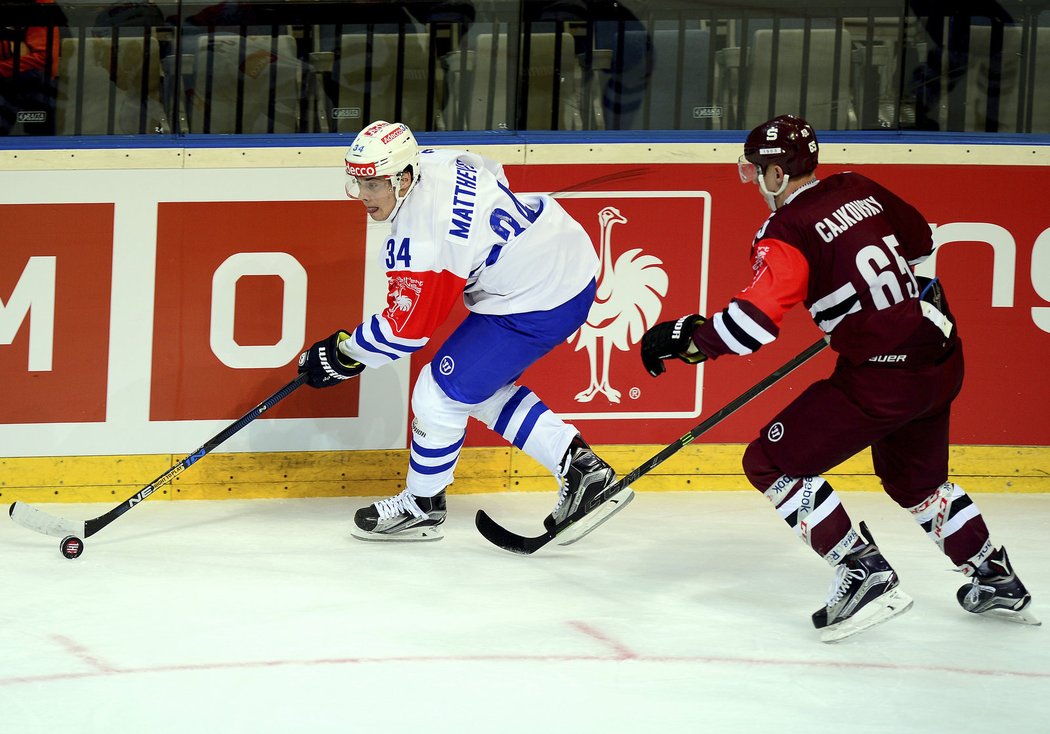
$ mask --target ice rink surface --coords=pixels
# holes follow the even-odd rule
[[[1050,732],[1045,703],[1050,690],[1050,495],[974,495],[998,543],[1005,544],[1045,626],[1029,627],[967,615],[954,600],[963,581],[908,515],[880,493],[842,493],[855,522],[865,520],[916,604],[907,614],[836,645],[821,644],[809,618],[825,597],[832,571],[800,543],[759,493],[641,493],[620,515],[574,546],[549,546],[528,558],[490,546],[473,528],[473,515],[480,506],[516,533],[539,534],[553,494],[450,495],[445,539],[431,543],[364,543],[348,536],[349,523],[362,498],[144,503],[87,541],[84,556],[72,561],[60,557],[57,539],[37,535],[4,518],[0,525],[0,732],[7,734],[325,733],[406,732],[504,733],[849,732]],[[46,511],[76,519],[99,516],[109,505],[41,505]]]

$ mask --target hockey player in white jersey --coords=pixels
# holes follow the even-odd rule
[[[339,331],[314,345],[300,357],[300,372],[308,372],[312,387],[327,387],[420,350],[461,297],[470,313],[422,369],[412,394],[412,437],[405,491],[357,511],[352,535],[363,540],[429,540],[441,538],[446,511],[445,489],[453,480],[469,416],[479,420],[550,470],[560,483],[558,500],[544,525],[567,541],[580,538],[633,499],[630,487],[607,492],[615,483],[615,471],[595,454],[574,427],[560,420],[529,388],[515,383],[522,373],[584,323],[594,297],[598,259],[587,233],[551,196],[518,196],[511,191],[500,164],[463,150],[420,150],[410,130],[404,124],[376,121],[358,135],[345,156],[347,196],[361,201],[372,220],[392,222],[383,257],[388,279],[387,307],[352,330]]]

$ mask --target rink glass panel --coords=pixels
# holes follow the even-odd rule
[[[704,131],[745,130],[786,110],[805,116],[820,130],[910,130],[979,133],[1045,133],[1050,131],[1050,95],[1044,94],[1050,72],[1050,15],[1045,2],[1002,2],[975,12],[949,4],[894,1],[814,2],[802,6],[672,0],[610,2],[448,1],[394,3],[306,0],[271,2],[4,2],[0,41],[14,49],[3,94],[7,135],[313,135],[356,132],[370,119],[402,120],[418,131]],[[30,32],[48,41],[32,50],[16,42]]]

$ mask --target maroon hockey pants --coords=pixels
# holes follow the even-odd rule
[[[870,446],[874,470],[888,495],[903,508],[912,508],[926,500],[948,479],[948,436],[951,404],[961,389],[965,369],[961,342],[957,342],[953,350],[941,361],[913,367],[854,365],[840,358],[831,376],[812,385],[764,426],[759,437],[746,448],[742,466],[750,482],[763,493],[782,477],[816,477]],[[841,505],[822,519],[819,530],[813,527],[808,542],[821,556],[829,553],[853,525]],[[987,529],[979,514],[945,546],[945,551],[958,566],[978,551],[988,538]]]

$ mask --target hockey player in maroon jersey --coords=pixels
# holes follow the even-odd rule
[[[932,253],[931,230],[921,213],[898,196],[860,174],[848,172],[817,180],[818,143],[811,125],[796,116],[781,115],[751,130],[738,164],[742,181],[755,183],[773,213],[759,229],[751,249],[753,280],[711,319],[690,315],[654,326],[643,337],[640,356],[654,378],[665,371],[664,359],[676,358],[691,364],[731,354],[748,355],[777,338],[785,312],[802,302],[839,356],[832,375],[810,386],[763,428],[743,454],[743,469],[750,482],[764,494],[801,539],[836,570],[826,604],[811,616],[825,642],[840,640],[906,611],[912,603],[863,522],[856,531],[835,490],[821,475],[870,445],[875,471],[888,495],[911,514],[937,545],[972,582],[958,589],[957,600],[968,613],[997,615],[1028,624],[1039,624],[1029,610],[1032,598],[1015,573],[1004,548],[994,546],[978,507],[962,488],[948,480],[948,434],[951,404],[961,389],[964,370],[962,343],[939,281],[916,277],[911,269]]]

